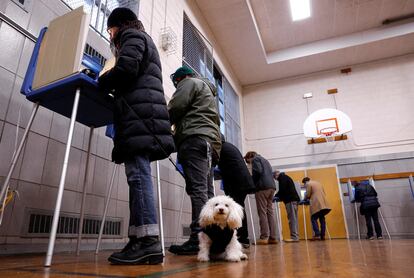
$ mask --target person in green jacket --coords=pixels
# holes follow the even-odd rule
[[[190,196],[192,208],[192,218],[190,239],[181,245],[174,245],[170,246],[169,251],[178,255],[191,255],[196,254],[199,250],[199,243],[198,234],[201,230],[198,222],[200,213],[202,208],[209,198],[214,197],[213,182],[213,166],[218,163],[221,146],[220,131],[219,127],[220,123],[216,99],[216,90],[213,84],[207,79],[196,77],[194,72],[189,67],[180,67],[170,76],[176,88],[176,90],[168,105],[168,109],[173,130],[174,139],[178,153],[178,160],[182,165],[184,173],[186,185],[186,192]]]

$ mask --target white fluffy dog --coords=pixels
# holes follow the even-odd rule
[[[199,223],[203,230],[199,233],[200,249],[198,256],[198,261],[208,261],[211,259],[223,259],[229,261],[238,262],[242,259],[247,259],[247,255],[242,252],[242,247],[237,238],[237,233],[236,229],[242,226],[243,212],[243,208],[231,198],[227,196],[217,196],[212,198],[206,203],[201,212]]]

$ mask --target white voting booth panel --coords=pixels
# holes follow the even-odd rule
[[[81,69],[81,65],[83,53],[85,47],[89,26],[90,16],[84,12],[83,7],[80,7],[72,11],[51,21],[42,43],[39,53],[33,85],[33,89],[36,89],[73,74],[77,72]]]
[[[97,89],[96,80],[80,72],[88,32],[89,15],[84,12],[83,7],[81,7],[51,21],[47,29],[43,28],[36,43],[23,84],[21,92],[26,95],[27,99],[35,103],[30,117],[18,148],[14,155],[0,194],[0,201],[7,191],[10,179],[37,112],[39,106],[49,107],[52,102],[51,109],[57,113],[61,113],[70,118],[70,122],[63,163],[56,202],[46,258],[45,266],[51,266],[52,259],[58,226],[70,151],[73,135],[75,121],[77,120],[90,127],[87,161],[89,161],[90,151],[90,144],[94,128],[111,123],[112,117],[101,117],[101,113],[112,113],[112,105]],[[78,251],[80,244],[86,194],[86,179],[88,175],[89,164],[86,162],[83,190],[82,204],[80,214],[80,225],[78,241]],[[81,99],[86,103],[83,107],[79,105]],[[79,107],[81,107],[79,118],[77,116]],[[99,117],[91,119],[97,114]]]

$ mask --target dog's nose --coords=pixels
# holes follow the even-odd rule
[[[221,213],[223,213],[224,209],[222,208],[220,208],[219,211]]]

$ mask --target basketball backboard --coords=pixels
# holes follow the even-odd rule
[[[304,133],[305,137],[312,138],[318,138],[323,137],[327,135],[329,136],[336,135],[341,135],[351,131],[352,127],[351,119],[344,113],[336,109],[327,108],[325,109],[321,109],[314,112],[308,116],[304,123],[303,128]]]

